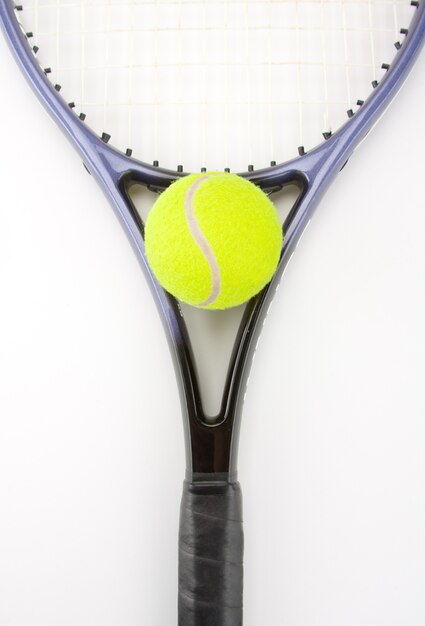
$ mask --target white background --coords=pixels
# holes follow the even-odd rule
[[[166,341],[145,280],[113,213],[75,154],[34,99],[0,39],[1,95],[0,104],[0,622],[1,626],[168,626],[176,623],[178,509],[184,468],[184,453],[178,394]],[[245,626],[422,626],[425,622],[425,225],[424,158],[425,58],[423,54],[405,87],[370,138],[360,148],[328,194],[291,262],[264,328],[251,375],[241,435],[240,475],[245,497],[246,568],[245,573]]]

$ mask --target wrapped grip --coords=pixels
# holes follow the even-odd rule
[[[181,506],[179,540],[179,579],[178,626],[242,626],[243,564],[242,495],[239,483],[217,482],[199,482],[191,483],[185,480]]]

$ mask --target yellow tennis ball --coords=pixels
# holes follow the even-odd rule
[[[239,305],[258,293],[271,279],[277,267],[282,246],[282,231],[276,209],[266,194],[256,185],[237,175],[213,172],[189,175],[178,180],[161,194],[149,213],[145,228],[146,255],[151,268],[159,283],[169,292],[182,301],[197,307],[212,309],[224,309]]]

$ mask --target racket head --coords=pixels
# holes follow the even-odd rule
[[[420,1],[355,0],[312,2],[250,0],[229,2],[180,0],[138,0],[128,3],[87,0],[81,3],[68,3],[61,0],[24,0],[18,5],[6,0],[3,21],[16,30],[18,20],[26,46],[20,45],[19,58],[30,52],[34,61],[30,77],[37,92],[64,126],[66,112],[81,130],[70,129],[75,142],[84,139],[83,151],[97,138],[117,155],[114,164],[122,177],[122,168],[133,169],[137,180],[160,190],[188,171],[229,169],[256,181],[262,188],[273,190],[286,182],[284,163],[302,173],[310,166],[303,157],[314,152],[335,135],[339,138],[324,151],[335,154],[335,143],[356,144],[381,112],[382,102],[388,100],[397,80],[394,69],[415,54],[409,42],[420,29],[422,7]],[[50,98],[34,70],[41,72],[53,93]],[[353,123],[361,110],[365,110],[360,123]],[[65,111],[59,111],[59,102],[65,105]],[[347,127],[358,129],[344,134]]]

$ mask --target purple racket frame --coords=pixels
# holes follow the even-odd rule
[[[120,221],[146,274],[161,315],[170,344],[180,389],[185,428],[187,470],[180,538],[195,554],[201,544],[201,554],[210,554],[211,546],[205,548],[205,530],[194,529],[193,516],[186,520],[184,509],[212,512],[204,500],[210,485],[215,499],[215,510],[220,509],[219,496],[223,495],[227,503],[219,515],[240,525],[240,529],[229,529],[229,522],[219,529],[219,541],[228,545],[224,553],[213,554],[211,559],[232,561],[231,570],[207,571],[212,589],[208,590],[197,582],[205,573],[196,554],[191,556],[188,562],[180,558],[180,586],[184,588],[179,603],[179,626],[240,626],[242,622],[242,581],[242,560],[241,504],[237,481],[237,446],[243,397],[252,358],[261,326],[281,276],[316,206],[353,151],[377,121],[404,81],[425,40],[425,0],[412,0],[416,11],[408,30],[402,28],[400,41],[394,43],[398,51],[391,65],[382,65],[386,72],[380,82],[373,82],[374,88],[367,100],[358,102],[358,108],[348,111],[348,120],[334,135],[324,135],[325,141],[307,154],[299,148],[300,156],[288,162],[257,171],[251,169],[239,174],[271,193],[293,183],[299,187],[299,197],[283,225],[284,243],[278,270],[269,285],[248,303],[235,342],[224,389],[220,411],[213,420],[205,417],[189,336],[177,301],[160,287],[152,274],[144,254],[143,224],[129,196],[128,189],[134,184],[141,184],[159,193],[186,172],[166,170],[137,160],[115,149],[109,143],[109,134],[99,137],[90,130],[61,96],[38,63],[28,35],[22,29],[15,14],[23,8],[10,0],[0,0],[0,18],[6,38],[21,69],[41,102],[77,149],[87,169],[98,180]],[[217,532],[217,525],[210,532]],[[195,485],[201,486],[197,493]]]

